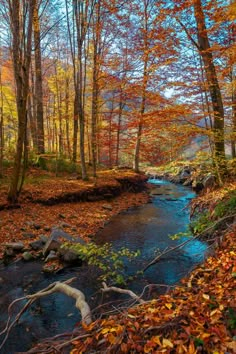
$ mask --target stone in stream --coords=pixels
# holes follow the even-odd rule
[[[57,228],[53,230],[48,240],[43,249],[43,255],[46,256],[51,250],[58,251],[64,243],[68,242],[85,244],[85,241],[79,237],[77,237],[75,238],[70,235],[62,230]]]
[[[34,259],[34,257],[31,253],[26,251],[26,253],[25,251],[22,255],[22,259],[25,261],[30,261]]]
[[[58,259],[58,257],[55,251],[53,250],[51,250],[48,255],[46,259],[45,258],[45,262],[56,260]]]

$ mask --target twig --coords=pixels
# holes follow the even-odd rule
[[[181,248],[190,242],[191,242],[196,239],[203,235],[212,229],[221,222],[231,218],[236,217],[236,214],[232,214],[224,217],[218,220],[212,225],[210,226],[200,233],[192,237],[178,245],[174,247],[172,247],[166,250],[164,250],[164,252],[160,254],[151,261],[142,271],[144,272],[151,266],[157,263],[161,257],[176,250]]]

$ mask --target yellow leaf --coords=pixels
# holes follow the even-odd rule
[[[170,340],[163,338],[163,339],[162,343],[163,347],[168,347],[173,348],[174,346],[172,342]]]
[[[211,297],[207,294],[203,294],[202,296],[205,300],[209,300],[210,298]]]
[[[172,304],[170,303],[166,303],[165,306],[169,309],[173,308],[172,307]]]
[[[116,342],[116,337],[111,333],[109,333],[107,337],[108,341],[110,342],[108,343],[115,344]]]
[[[128,317],[134,319],[137,317],[130,314],[128,314]]]
[[[151,339],[151,341],[161,346],[160,337],[161,336],[153,336]]]

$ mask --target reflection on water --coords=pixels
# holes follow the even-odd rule
[[[194,193],[186,187],[174,185],[166,181],[150,180],[153,186],[152,192],[153,202],[149,204],[130,210],[115,217],[98,235],[96,239],[98,243],[112,242],[114,249],[126,247],[132,250],[141,250],[141,255],[127,270],[128,274],[134,273],[138,270],[143,269],[155,256],[158,250],[162,251],[183,242],[183,238],[179,240],[172,240],[169,235],[185,231],[189,222],[189,211],[187,207],[190,199],[194,197]],[[47,275],[41,273],[41,262],[27,263],[22,262],[0,269],[0,332],[7,318],[7,307],[11,301],[28,293],[33,293],[44,288],[49,284],[57,280],[64,280],[74,276],[78,279],[72,284],[84,292],[93,309],[101,300],[97,293],[98,288],[96,271],[86,266],[68,269],[61,274]],[[74,300],[62,294],[54,294],[41,299],[22,317],[18,326],[11,332],[8,341],[0,353],[5,354],[12,354],[18,351],[25,351],[31,347],[32,343],[44,337],[52,336],[58,333],[73,329],[79,318],[78,313],[74,306]],[[128,286],[137,292],[141,292],[145,284],[174,284],[189,272],[196,263],[202,261],[206,250],[206,245],[198,240],[194,240],[182,248],[161,258],[158,263],[149,268],[141,278]],[[16,306],[15,313],[20,309]],[[113,299],[119,295],[113,294]]]

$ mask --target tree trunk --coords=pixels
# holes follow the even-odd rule
[[[40,27],[38,12],[38,6],[35,5],[33,22],[34,36],[35,61],[35,94],[36,104],[37,138],[37,149],[39,154],[43,154],[45,152],[44,133],[44,129],[43,106],[43,90],[42,73],[41,50]]]
[[[213,128],[214,136],[215,160],[219,168],[221,175],[226,172],[226,162],[224,140],[224,111],[221,93],[212,54],[211,47],[209,41],[206,27],[205,22],[204,12],[203,12],[201,0],[194,0],[194,15],[196,20],[197,26],[198,42],[198,46],[199,52],[202,58],[212,103],[214,116],[214,123]]]
[[[31,57],[32,29],[33,15],[35,4],[35,0],[30,0],[27,8],[22,9],[24,13],[28,9],[27,21],[23,24],[20,19],[21,7],[19,1],[8,0],[12,33],[12,48],[14,73],[16,84],[16,96],[18,119],[18,134],[15,158],[12,178],[8,195],[8,200],[13,203],[17,202],[19,194],[19,187],[22,186],[22,181],[20,181],[21,173],[21,165],[22,161],[27,122],[27,100],[29,92],[29,76]],[[23,41],[20,35],[24,36]]]

